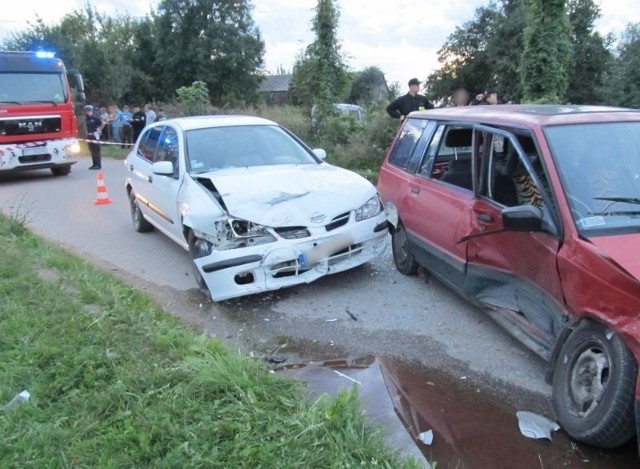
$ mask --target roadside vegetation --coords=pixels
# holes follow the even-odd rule
[[[325,396],[313,402],[304,399],[300,384],[273,374],[260,361],[244,356],[180,323],[137,290],[26,230],[23,217],[0,217],[0,344],[0,467],[284,467],[418,467],[416,462],[404,461],[384,446],[378,433],[366,430],[356,392],[345,392],[334,398]],[[32,395],[29,401],[9,406],[4,405],[24,389]]]
[[[365,117],[361,122],[348,115],[332,115],[325,118],[321,127],[313,128],[310,116],[301,106],[262,106],[233,109],[220,109],[209,106],[195,105],[199,114],[237,114],[254,115],[272,120],[290,130],[312,148],[323,148],[328,152],[327,162],[339,166],[356,171],[375,184],[380,166],[399,126],[399,121],[389,118],[382,105],[373,104],[365,111]],[[101,156],[124,160],[132,147],[123,149],[118,145],[103,145]],[[169,117],[177,117],[189,115],[193,105],[178,103],[163,105]],[[82,154],[89,154],[88,148],[82,143]]]

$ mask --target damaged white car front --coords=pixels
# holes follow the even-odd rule
[[[190,252],[199,286],[208,291],[212,299],[218,301],[310,282],[323,276],[351,269],[370,261],[386,251],[388,224],[375,188],[371,185],[357,205],[349,209],[339,209],[351,195],[338,192],[334,196],[325,196],[319,204],[317,195],[311,190],[301,190],[285,193],[274,194],[262,187],[262,198],[250,204],[238,203],[230,194],[221,195],[216,184],[225,186],[225,182],[199,177],[190,181],[216,200],[218,215],[211,217],[211,210],[202,210],[202,198],[197,196],[199,208],[185,204],[184,219]],[[244,188],[257,186],[249,182]]]

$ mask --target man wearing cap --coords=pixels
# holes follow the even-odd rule
[[[434,105],[428,100],[426,96],[418,94],[419,88],[421,83],[417,78],[413,78],[408,82],[409,88],[409,92],[406,94],[397,98],[388,105],[386,109],[387,113],[392,117],[402,120],[411,112],[419,110],[433,109]]]
[[[106,123],[98,117],[94,115],[94,107],[91,105],[85,105],[86,118],[87,138],[89,140],[88,145],[91,154],[92,162],[92,166],[89,167],[90,170],[97,170],[101,169],[101,146],[99,142],[101,133]]]
[[[485,93],[481,93],[477,95],[475,99],[471,103],[471,105],[497,105],[499,102],[498,92],[494,89],[488,89]]]

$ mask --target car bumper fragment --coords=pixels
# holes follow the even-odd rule
[[[381,232],[385,230],[391,230],[392,227],[388,221],[386,221],[379,224],[374,228],[374,232],[377,233]]]
[[[263,256],[257,254],[253,255],[249,255],[217,262],[202,266],[203,273],[210,273],[215,272],[226,269],[254,263],[262,261]]]
[[[377,227],[386,223],[384,213],[371,219],[347,225],[324,235],[307,238],[303,240],[281,240],[273,243],[222,251],[214,251],[210,255],[194,260],[195,264],[200,270],[211,294],[212,299],[216,301],[284,288],[290,286],[309,283],[323,276],[344,271],[361,265],[384,253],[388,242],[388,234],[386,230],[376,231]]]

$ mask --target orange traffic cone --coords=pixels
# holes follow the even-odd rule
[[[108,197],[107,188],[104,180],[104,176],[102,172],[98,172],[97,177],[97,197],[94,203],[96,205],[102,205],[111,204],[112,200]]]

